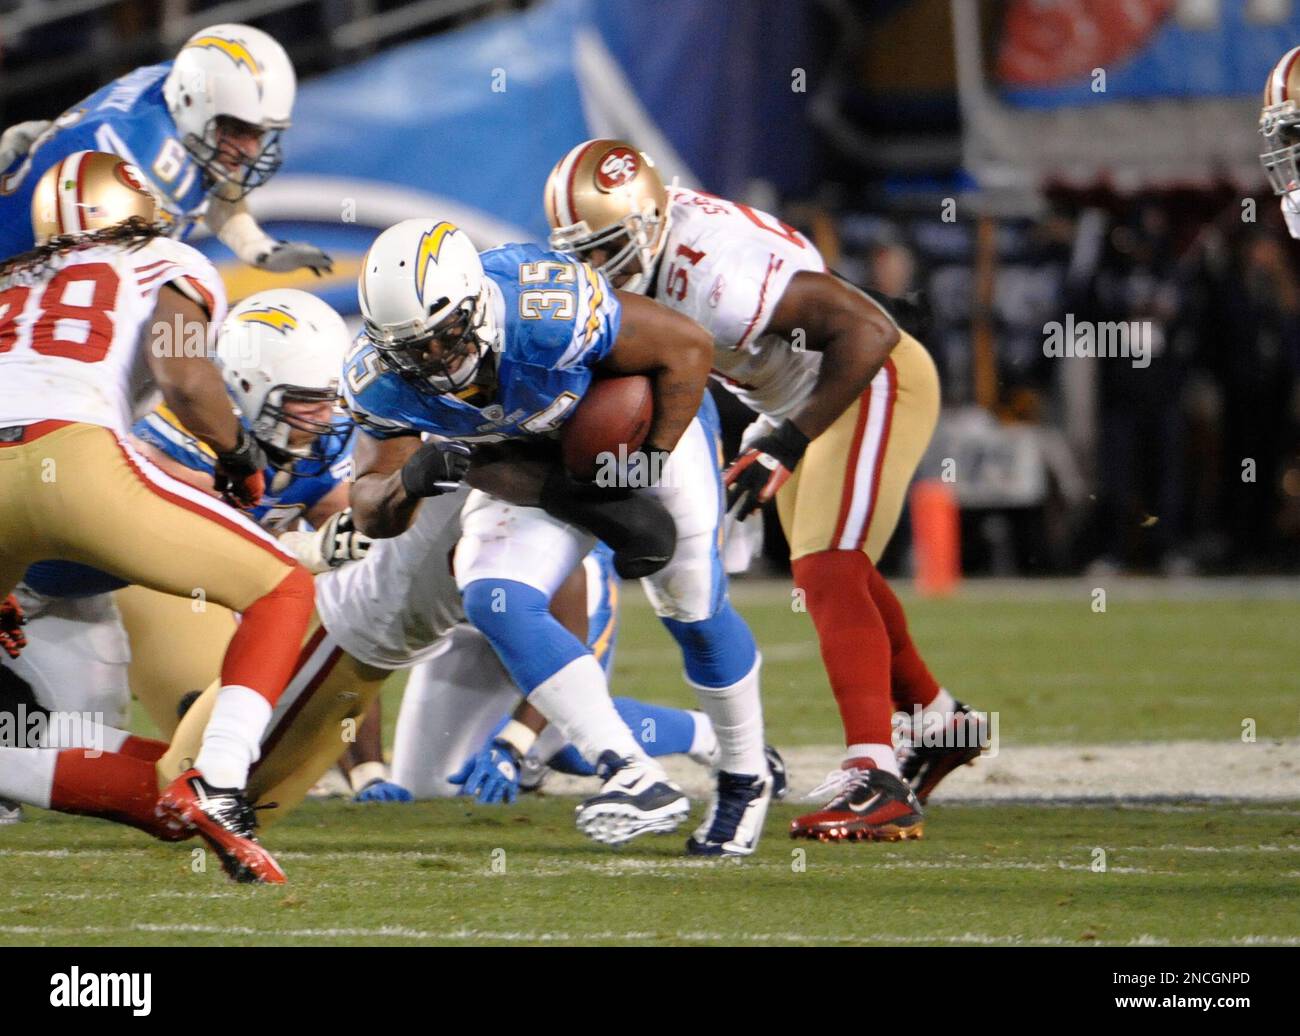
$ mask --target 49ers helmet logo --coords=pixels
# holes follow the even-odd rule
[[[142,176],[135,166],[127,162],[119,162],[114,169],[117,178],[128,187],[142,194],[150,194],[149,190],[145,187]]]
[[[612,149],[602,158],[595,174],[595,181],[598,188],[607,193],[625,185],[633,179],[639,170],[641,161],[640,156],[630,148],[621,146]]]

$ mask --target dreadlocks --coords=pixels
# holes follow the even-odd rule
[[[132,252],[165,233],[164,226],[149,223],[139,216],[133,216],[117,224],[90,233],[60,235],[52,238],[45,243],[0,263],[0,289],[17,282],[33,280],[56,265],[55,260],[69,253],[98,245],[117,244]]]

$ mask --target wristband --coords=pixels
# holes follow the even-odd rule
[[[504,742],[516,751],[521,759],[525,756],[535,743],[538,737],[537,733],[521,722],[512,718],[499,733],[495,735],[494,740]]]
[[[387,781],[389,778],[388,767],[382,761],[366,761],[358,764],[350,770],[348,778],[350,785],[355,793],[359,793],[368,785],[377,780]]]

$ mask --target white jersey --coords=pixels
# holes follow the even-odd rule
[[[796,408],[812,389],[821,365],[820,352],[795,349],[789,340],[765,330],[793,275],[802,270],[822,272],[827,268],[821,255],[805,236],[767,213],[692,190],[674,187],[669,189],[670,226],[660,261],[654,296],[655,300],[692,318],[710,332],[714,340],[714,375],[750,408],[778,419]]]
[[[465,617],[451,565],[452,553],[461,535],[460,513],[469,491],[464,489],[423,500],[409,528],[397,537],[375,540],[364,559],[316,576],[316,608],[326,629],[348,654],[364,663],[380,668],[395,669],[410,667],[438,652],[438,640]]]
[[[161,286],[171,283],[206,307],[211,323],[200,328],[170,329],[168,344],[189,354],[207,352],[209,330],[225,319],[225,291],[212,263],[190,246],[165,238],[154,238],[138,248],[120,244],[93,245],[52,259],[50,267],[27,279],[21,272],[0,289],[0,426],[59,419],[102,426],[125,436],[135,415],[153,394],[145,356],[156,335],[149,325]],[[203,341],[188,341],[186,336],[202,337]]]

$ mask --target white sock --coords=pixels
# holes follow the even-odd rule
[[[868,758],[876,768],[888,772],[897,777],[901,777],[898,761],[892,745],[861,743],[849,745],[846,750],[845,757],[845,762],[861,758]]]
[[[38,748],[24,748],[0,747],[0,797],[40,808],[49,809],[58,751]]]
[[[760,691],[761,654],[758,654],[749,673],[734,684],[724,687],[706,687],[687,680],[695,690],[701,707],[710,719],[719,747],[717,766],[723,771],[740,774],[763,774],[767,772]]]
[[[712,766],[716,761],[719,750],[718,740],[711,721],[705,713],[692,710],[687,711],[694,721],[695,725],[692,741],[688,754],[691,759],[703,766]]]
[[[619,715],[609,695],[605,672],[592,654],[578,656],[531,691],[527,698],[561,733],[565,741],[574,745],[587,762],[595,765],[602,753],[611,749],[621,757],[630,757],[646,763],[650,760]]]
[[[933,701],[923,707],[923,714],[939,713],[943,714],[952,713],[957,707],[957,702],[947,689],[941,687]]]
[[[238,685],[221,687],[204,732],[201,747],[193,765],[210,785],[220,788],[245,788],[252,763],[260,757],[260,742],[272,713],[272,707],[265,697],[250,688]]]
[[[538,736],[537,740],[530,751],[529,756],[544,764],[566,746],[563,732],[553,723],[549,723]]]

